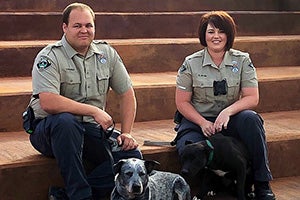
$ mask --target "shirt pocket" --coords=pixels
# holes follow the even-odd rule
[[[109,86],[109,79],[108,75],[103,75],[97,74],[97,85],[99,94],[104,94],[108,92]]]
[[[69,98],[74,99],[79,96],[80,96],[81,92],[81,79],[79,74],[78,73],[68,72],[67,74],[69,75],[62,77],[61,84],[61,89],[60,94],[64,96]]]
[[[213,98],[213,82],[210,80],[193,80],[193,88],[194,95],[193,93],[194,99],[196,99],[198,101],[206,103],[211,101],[208,100]]]
[[[227,93],[227,97],[229,101],[235,101],[239,99],[240,91],[240,80],[238,79],[228,79],[226,80],[227,82],[228,89]]]

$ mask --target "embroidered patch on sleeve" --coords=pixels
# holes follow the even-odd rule
[[[43,57],[42,56],[40,60],[37,64],[38,69],[45,69],[51,65],[51,63],[47,58]]]
[[[179,70],[180,73],[182,73],[187,69],[185,65],[182,65]]]

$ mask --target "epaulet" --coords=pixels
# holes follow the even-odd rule
[[[250,55],[248,53],[244,52],[234,49],[230,49],[229,52],[231,55],[236,56],[244,56],[248,57]]]
[[[51,52],[53,48],[57,48],[62,46],[62,45],[61,41],[57,41],[57,42],[50,44],[49,44],[39,53],[42,55],[47,55]]]
[[[204,54],[204,50],[200,50],[200,51],[194,53],[186,57],[187,60],[195,59],[203,57]]]
[[[63,46],[61,39],[60,41],[58,41],[51,45],[54,47],[58,47]]]
[[[93,43],[96,44],[109,44],[105,41],[99,40],[93,40]]]

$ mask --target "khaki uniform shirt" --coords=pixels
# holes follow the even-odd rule
[[[104,42],[97,41],[93,41],[85,57],[78,54],[68,43],[64,36],[61,40],[54,44],[49,45],[42,50],[37,56],[34,62],[32,73],[33,95],[43,92],[49,92],[61,95],[76,101],[96,106],[104,110],[106,105],[107,95],[109,88],[112,88],[117,94],[121,94],[127,91],[132,85],[130,78],[122,61],[117,52],[110,46]],[[45,118],[48,114],[42,110],[39,103],[39,99],[32,98],[30,104],[34,110],[36,118]],[[94,122],[93,118],[89,116],[76,116],[80,121],[87,122]]]
[[[222,63],[217,67],[213,62],[206,48],[186,57],[184,62],[178,71],[176,82],[177,84],[177,88],[188,92],[193,92],[191,102],[195,109],[204,117],[216,117],[225,108],[232,104],[240,98],[240,94],[241,88],[248,87],[258,87],[256,71],[249,57],[249,54],[237,50],[231,49],[226,52]],[[221,81],[225,79],[227,83],[227,94],[214,96],[213,81]]]

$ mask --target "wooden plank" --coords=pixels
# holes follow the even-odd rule
[[[29,144],[28,134],[23,131],[17,132],[4,132],[0,133],[0,166],[13,163],[32,162],[35,160],[39,161],[38,152]],[[262,113],[265,123],[266,134],[268,142],[273,142],[293,140],[300,140],[300,110],[295,111],[267,113]],[[167,151],[174,151],[174,147],[143,146],[144,140],[159,141],[169,142],[173,140],[176,135],[175,131],[173,129],[175,125],[172,120],[156,120],[158,121],[138,122],[135,123],[133,129],[133,135],[140,145],[140,147],[144,153],[153,153]],[[115,127],[120,128],[119,123]]]
[[[165,72],[169,71],[176,72],[181,65],[185,57],[203,48],[199,43],[197,38],[149,38],[145,39],[125,39],[115,40],[117,39],[105,40],[116,49],[122,58],[129,73]],[[283,36],[240,36],[236,38],[233,48],[241,50],[249,53],[252,61],[256,68],[277,66],[281,67],[286,66],[297,66],[300,62],[300,57],[296,55],[300,50],[300,35],[285,35]],[[8,77],[31,76],[31,71],[33,64],[33,60],[38,52],[46,45],[55,41],[38,41],[0,41],[0,57],[4,57],[0,62],[0,77]]]
[[[172,0],[126,0],[125,2],[122,0],[99,0],[95,2],[94,0],[85,0],[84,2],[92,7],[94,11],[101,12],[126,12],[149,11],[183,11],[216,10],[281,10],[299,10],[300,8],[298,2],[294,0],[287,0],[283,1],[279,0],[254,0],[250,1],[246,0],[227,0],[223,1],[217,0],[201,0],[203,1],[195,0],[176,1]],[[5,1],[0,4],[0,11],[62,11],[68,4],[74,2],[71,0],[55,0],[57,1],[49,0],[21,0],[23,1],[15,0],[11,0],[9,1]]]
[[[208,11],[195,12],[148,12],[126,13],[96,13],[96,36],[105,39],[155,38],[186,38],[197,37],[197,31],[200,17]],[[0,23],[6,28],[6,32],[0,32],[0,40],[39,40],[60,39],[62,35],[61,22],[61,12],[0,12]],[[228,11],[230,15],[234,18],[238,26],[238,31],[239,35],[262,35],[266,36],[271,35],[290,35],[299,34],[300,30],[299,12],[263,11]],[[26,24],[31,24],[30,28]],[[252,23],[258,21],[261,23]],[[33,19],[35,23],[31,23]]]

